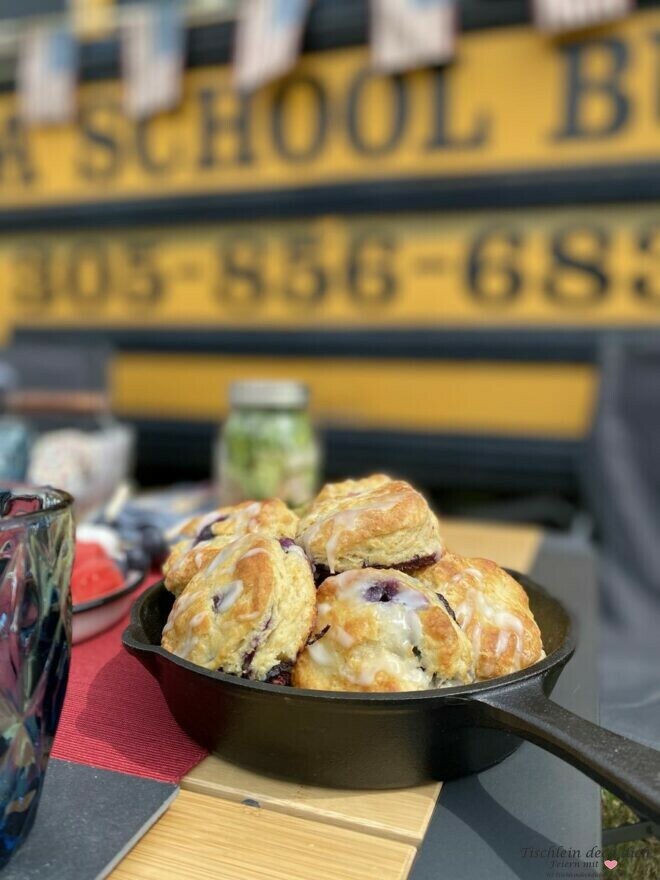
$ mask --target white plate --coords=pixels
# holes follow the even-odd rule
[[[72,629],[72,642],[76,644],[92,637],[106,630],[122,618],[130,607],[135,590],[141,585],[145,577],[145,572],[129,569],[123,586],[109,594],[73,606]]]

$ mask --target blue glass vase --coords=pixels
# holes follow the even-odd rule
[[[0,870],[26,837],[34,822],[47,764],[66,689],[71,645],[71,614],[70,579],[74,550],[74,528],[71,496],[56,490],[12,486],[0,489]]]

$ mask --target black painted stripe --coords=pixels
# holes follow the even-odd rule
[[[183,195],[115,201],[46,205],[0,211],[0,232],[13,232],[73,228],[92,224],[96,227],[127,227],[149,223],[172,224],[230,219],[234,220],[307,217],[336,213],[347,215],[412,211],[503,208],[630,201],[652,201],[660,198],[660,162],[625,165],[596,165],[589,168],[548,168],[533,171],[425,178],[404,178],[318,185],[285,189],[272,189],[199,195]]]
[[[526,328],[439,330],[418,329],[360,330],[207,330],[194,328],[183,330],[111,327],[95,329],[68,327],[36,328],[18,325],[14,333],[15,342],[56,342],[62,345],[109,343],[121,351],[196,354],[220,354],[270,356],[312,356],[316,358],[363,358],[425,360],[493,360],[546,363],[596,363],[603,340],[613,336],[640,341],[657,337],[657,332],[644,327],[622,328]]]
[[[383,470],[412,480],[431,489],[470,489],[511,493],[531,491],[574,493],[581,445],[580,441],[461,434],[445,435],[404,431],[386,431],[329,428],[322,430],[325,452],[325,470],[329,478]],[[149,482],[157,482],[161,479],[209,477],[213,446],[218,427],[216,423],[190,422],[160,419],[128,420],[136,427],[138,440],[138,473]]]

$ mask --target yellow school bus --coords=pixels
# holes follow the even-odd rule
[[[292,74],[250,96],[236,94],[230,78],[232,23],[192,28],[182,104],[176,111],[136,123],[123,114],[115,44],[103,40],[85,53],[75,124],[28,130],[19,120],[11,82],[0,94],[0,329],[3,339],[109,340],[117,347],[110,374],[116,411],[137,423],[152,459],[168,455],[158,440],[166,430],[202,450],[225,407],[225,388],[232,379],[256,375],[299,376],[311,384],[316,411],[328,429],[330,470],[387,466],[436,485],[572,489],[576,458],[590,426],[598,384],[598,350],[604,335],[645,333],[660,323],[660,8],[652,3],[618,23],[559,39],[535,32],[525,2],[466,3],[455,62],[399,76],[380,75],[370,67],[365,2],[320,0],[313,6],[302,57]]]

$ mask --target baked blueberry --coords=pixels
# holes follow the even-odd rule
[[[162,644],[165,649],[202,667],[262,681],[277,664],[292,663],[304,646],[313,626],[316,613],[315,589],[308,562],[303,553],[286,552],[276,538],[248,534],[225,545],[191,580],[175,601],[162,634]]]
[[[280,499],[269,499],[264,501],[248,501],[235,506],[220,509],[187,522],[180,531],[181,538],[175,544],[163,567],[166,587],[177,596],[182,591],[196,573],[208,565],[227,544],[247,534],[261,534],[267,536],[288,538],[292,539],[296,531],[298,518]]]
[[[317,636],[310,638],[294,667],[293,684],[300,687],[325,690],[368,691],[409,691],[456,684],[466,684],[474,680],[474,661],[470,643],[433,590],[406,574],[396,570],[358,569],[327,578],[317,591]]]

